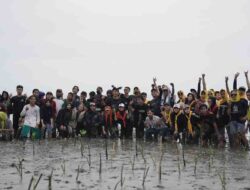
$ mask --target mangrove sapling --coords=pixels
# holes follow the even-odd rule
[[[81,151],[81,155],[83,158],[84,154],[84,147],[83,142],[81,137],[80,142],[81,148],[80,146]]]
[[[32,175],[28,188],[28,190],[31,190],[31,187],[34,180],[34,177]]]
[[[101,175],[102,171],[102,163],[101,152],[100,154],[100,160],[99,171],[99,175]]]
[[[123,175],[124,165],[122,165],[121,172],[121,179],[120,180],[121,184],[121,188],[122,188],[124,184],[125,178],[123,178]]]
[[[152,154],[150,152],[150,156],[153,162],[154,168],[156,168],[156,162]]]
[[[226,178],[225,173],[225,169],[224,167],[222,174],[218,172],[218,175],[222,186],[222,190],[226,190]]]
[[[66,172],[66,167],[65,160],[63,160],[63,164],[62,162],[61,166],[63,173],[64,176]]]
[[[18,158],[18,165],[15,164],[16,170],[17,168],[18,173],[20,176],[20,177],[22,181],[23,173],[23,161],[25,160]]]
[[[40,175],[33,189],[34,190],[36,190],[37,187],[43,175],[44,174],[40,174]]]
[[[132,173],[134,170],[135,162],[136,156],[135,154],[132,161],[130,158],[131,168],[132,166]]]
[[[50,175],[48,178],[49,179],[48,182],[49,180],[48,189],[51,190],[52,190],[52,182],[53,172],[53,168]]]
[[[138,151],[137,140],[136,142],[135,149],[136,153],[136,157],[138,157]]]
[[[105,150],[106,160],[108,160],[108,146],[107,139],[105,139]]]
[[[77,183],[78,181],[80,170],[80,165],[78,165],[77,174],[76,179]]]
[[[176,144],[177,152],[177,162],[178,160],[177,165],[179,174],[179,178],[181,176],[181,172],[180,161],[180,154],[177,142]]]
[[[144,174],[143,175],[143,179],[142,186],[144,187],[147,176],[148,175],[149,167],[147,169],[145,166]]]
[[[144,154],[144,148],[145,147],[141,146],[141,154],[144,161],[145,166],[147,163],[147,161]]]
[[[197,166],[199,157],[199,153],[198,155],[197,153],[194,159],[194,165],[195,163],[194,168],[194,174],[196,177],[197,170]]]
[[[162,177],[162,162],[164,153],[162,150],[162,152],[159,164],[159,181],[161,181]]]
[[[90,145],[88,145],[88,159],[89,169],[91,166],[91,156]]]
[[[182,153],[183,159],[184,169],[186,166],[185,153],[184,147],[185,147],[183,143],[182,148]]]

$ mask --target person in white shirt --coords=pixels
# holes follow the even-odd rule
[[[36,104],[36,98],[35,96],[31,96],[29,99],[29,104],[25,105],[20,115],[22,117],[24,117],[24,124],[22,128],[21,134],[21,138],[28,138],[31,133],[32,140],[33,139],[40,139],[41,137],[41,132],[39,128],[40,120],[40,109]]]

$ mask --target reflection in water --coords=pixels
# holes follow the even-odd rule
[[[209,148],[201,148],[188,145],[184,146],[184,156],[182,146],[171,143],[148,142],[131,140],[107,140],[107,153],[104,139],[90,139],[77,140],[72,139],[68,140],[58,140],[35,142],[33,147],[33,142],[29,141],[23,146],[23,142],[10,143],[0,142],[0,189],[28,189],[31,177],[34,176],[34,185],[41,173],[43,175],[36,189],[48,189],[49,183],[49,177],[53,168],[53,174],[51,180],[51,189],[114,189],[117,185],[116,189],[186,189],[222,189],[223,185],[228,189],[250,189],[250,156],[249,152],[243,151],[220,150]],[[15,164],[18,165],[18,158],[23,160],[23,174],[22,181]],[[145,178],[144,187],[142,185],[146,169],[149,168],[148,173]],[[123,180],[123,187],[120,186],[121,175]],[[184,168],[183,156],[186,164]]]

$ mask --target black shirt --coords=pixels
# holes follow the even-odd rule
[[[19,115],[23,109],[24,105],[25,107],[26,101],[26,97],[24,96],[15,96],[11,98],[10,103],[11,101],[11,105],[12,113],[15,115]]]

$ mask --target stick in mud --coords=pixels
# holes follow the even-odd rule
[[[107,139],[105,139],[105,148],[106,160],[108,160],[108,146]]]
[[[137,141],[136,139],[136,144],[135,148],[136,152],[136,157],[138,157],[138,150]]]
[[[18,158],[18,162],[19,162],[17,167],[16,163],[15,166],[20,176],[20,177],[22,181],[23,173],[23,166],[22,162],[25,160]]]
[[[102,163],[101,152],[100,154],[100,160],[99,171],[99,175],[101,175],[102,171]]]
[[[88,159],[89,169],[91,166],[91,156],[90,145],[88,145]]]
[[[196,175],[197,171],[196,173],[197,169],[197,165],[199,156],[197,155],[196,155],[194,160],[195,164],[194,169],[194,173],[195,177]]]
[[[49,181],[48,188],[50,190],[52,190],[52,182],[53,172],[53,168],[49,177]]]
[[[77,174],[76,181],[78,181],[80,170],[80,166],[78,164]]]
[[[123,187],[125,179],[124,177],[123,179],[123,175],[124,165],[122,165],[121,172],[121,177],[120,181],[121,183],[121,187]]]
[[[182,146],[182,153],[183,159],[184,169],[186,167],[186,163],[185,156],[184,143]]]
[[[43,175],[44,174],[40,174],[39,179],[38,179],[36,184],[35,185],[33,189],[34,190],[36,189]]]
[[[144,187],[146,178],[147,178],[148,173],[149,169],[149,167],[147,168],[145,168],[143,178],[142,186]]]
[[[28,190],[31,190],[31,186],[33,182],[34,178],[32,175],[29,185]]]
[[[83,151],[84,153],[84,148],[82,140],[82,137],[80,141],[81,147],[81,156],[83,157],[84,156]]]
[[[159,164],[159,181],[161,181],[162,177],[162,163],[164,152],[162,152]]]

